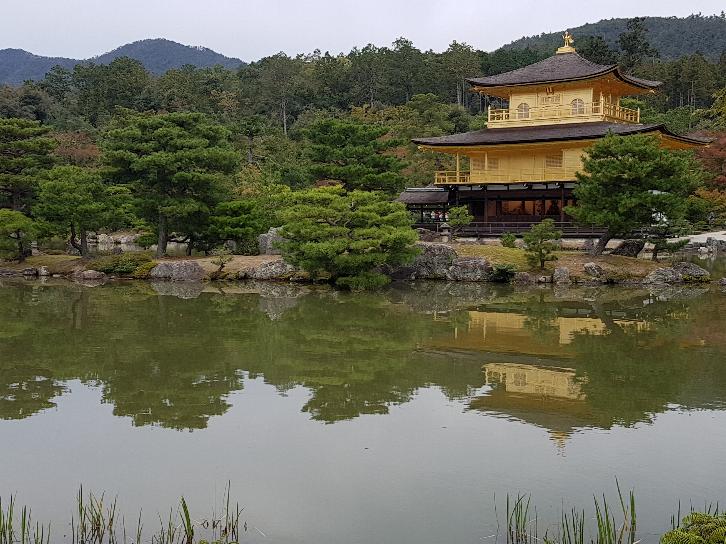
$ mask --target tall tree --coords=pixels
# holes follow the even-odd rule
[[[114,181],[129,184],[142,216],[156,227],[158,235],[157,256],[165,256],[170,232],[189,232],[198,227],[199,218],[205,217],[225,196],[229,176],[237,166],[237,155],[231,145],[229,131],[199,113],[173,113],[156,115],[125,112],[114,120],[103,141],[104,160],[111,170]]]
[[[304,133],[309,143],[308,155],[312,164],[310,170],[318,180],[333,180],[343,182],[348,189],[380,190],[391,193],[401,189],[405,181],[401,171],[406,164],[389,151],[401,144],[397,141],[383,138],[389,131],[388,127],[370,125],[350,120],[322,119],[312,124]]]
[[[658,57],[659,53],[656,49],[652,47],[647,37],[647,30],[644,17],[636,17],[628,21],[626,32],[622,33],[619,38],[619,43],[622,51],[621,64],[625,70],[631,70],[642,63],[645,59]]]
[[[28,212],[37,187],[40,176],[51,167],[53,160],[51,153],[56,144],[52,138],[48,137],[49,127],[43,126],[38,122],[25,119],[0,119],[0,207],[9,207],[16,211],[24,211]]]
[[[73,166],[59,166],[48,172],[44,180],[40,182],[40,187],[35,215],[54,226],[57,233],[69,237],[69,244],[79,251],[84,258],[89,255],[87,233],[115,224],[114,216],[122,213],[124,208],[119,198],[125,193],[114,190],[102,181],[99,171]]]
[[[568,208],[566,212],[582,223],[597,225],[605,229],[593,252],[597,255],[602,253],[611,238],[627,236],[637,229],[648,228],[664,220],[674,223],[685,217],[688,196],[692,194],[702,182],[703,175],[699,164],[689,152],[670,151],[661,147],[659,138],[648,135],[637,135],[624,137],[609,135],[589,148],[583,162],[583,169],[577,174],[578,182],[573,192],[578,200],[577,206]]]
[[[618,61],[618,52],[611,48],[602,36],[586,36],[579,40],[577,44],[577,52],[583,57],[592,62],[605,65],[616,64]]]

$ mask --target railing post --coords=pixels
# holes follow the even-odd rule
[[[637,118],[636,123],[640,123],[640,107],[638,107],[637,110]]]

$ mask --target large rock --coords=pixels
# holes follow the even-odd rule
[[[658,268],[649,274],[644,278],[643,283],[650,284],[668,284],[683,283],[683,277],[680,272],[673,268]]]
[[[415,245],[421,252],[415,259],[410,268],[412,272],[410,279],[446,279],[449,272],[449,268],[453,265],[458,256],[455,250],[450,246],[445,244],[435,243],[420,242]]]
[[[80,271],[76,271],[73,275],[74,279],[85,281],[101,281],[106,279],[106,274],[102,272],[94,270],[84,270]]]
[[[440,238],[440,234],[435,231],[428,229],[421,228],[417,228],[416,230],[418,234],[420,241],[425,242],[437,242]]]
[[[49,269],[45,266],[40,266],[38,269],[38,275],[42,277],[47,277],[51,275]]]
[[[552,282],[557,285],[564,285],[571,284],[572,282],[569,269],[566,267],[557,267],[554,271],[552,278]]]
[[[179,281],[200,281],[205,278],[205,271],[197,262],[188,260],[180,260],[176,261],[165,261],[160,263],[152,269],[149,275],[152,280]]]
[[[474,282],[487,281],[489,273],[493,270],[489,262],[484,259],[475,257],[456,257],[446,273],[446,278],[451,281],[459,281]]]
[[[592,277],[600,279],[605,275],[604,269],[598,264],[593,262],[589,262],[583,266],[585,273]]]
[[[530,274],[526,272],[516,272],[512,280],[512,283],[520,285],[530,285],[535,283],[536,279]]]
[[[709,281],[711,277],[709,272],[696,264],[689,262],[680,262],[673,265],[673,268],[680,273],[685,281]]]
[[[260,280],[275,280],[280,281],[293,279],[297,274],[297,269],[291,265],[282,260],[275,260],[263,263],[255,268],[248,270],[246,276],[251,279]]]
[[[281,228],[276,227],[272,227],[265,233],[258,235],[258,241],[259,253],[262,255],[277,255],[281,254],[280,249],[276,246],[285,240],[280,234]]]
[[[722,278],[721,278],[718,283],[721,286],[726,286],[726,277]]]
[[[709,237],[706,241],[705,246],[709,251],[718,253],[719,252],[726,252],[726,240]]]
[[[631,257],[636,258],[645,247],[645,240],[633,239],[629,239],[621,242],[611,253],[613,255],[617,255]]]
[[[37,268],[31,267],[22,270],[22,275],[28,277],[38,276],[39,272]]]

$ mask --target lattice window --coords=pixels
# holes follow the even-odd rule
[[[561,151],[559,154],[550,154],[545,157],[545,164],[546,168],[563,168],[563,155]]]
[[[470,162],[472,171],[480,171],[485,170],[485,158],[483,157],[471,157]]]
[[[499,168],[499,159],[490,157],[488,160],[488,169],[491,170],[498,170]]]
[[[540,96],[540,104],[546,106],[557,105],[561,103],[561,94],[551,94],[544,96]]]
[[[517,118],[520,119],[526,119],[530,117],[530,108],[529,104],[522,102],[524,103],[520,103],[517,107]]]
[[[573,115],[581,115],[585,114],[585,104],[583,100],[578,98],[579,99],[575,99],[571,102],[572,112]]]

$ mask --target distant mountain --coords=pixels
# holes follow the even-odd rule
[[[699,52],[712,60],[718,60],[722,53],[726,52],[726,16],[710,16],[692,15],[684,18],[670,17],[647,17],[644,22],[651,45],[659,51],[662,58],[671,59]],[[610,46],[617,47],[619,35],[625,31],[628,19],[622,18],[613,18],[568,29],[575,37],[577,47],[577,38],[601,35]],[[544,52],[552,52],[562,44],[563,29],[557,32],[545,33],[535,36],[521,38],[503,47],[503,49],[523,49],[527,47]]]
[[[141,61],[150,72],[161,74],[172,68],[178,68],[187,64],[199,67],[208,67],[219,65],[232,69],[244,64],[240,59],[227,57],[208,48],[189,46],[164,39],[147,39],[128,44],[96,57],[83,60],[58,57],[49,57],[39,56],[20,49],[0,49],[0,84],[20,84],[27,80],[41,80],[51,68],[58,65],[71,69],[79,62],[92,62],[100,64],[107,64],[119,57],[128,57]]]

